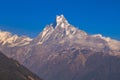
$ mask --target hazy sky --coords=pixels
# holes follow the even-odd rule
[[[54,22],[56,15],[64,14],[64,15],[70,23],[80,29],[84,30],[90,34],[95,34],[100,33],[104,35],[104,36],[108,36],[120,40],[120,0],[0,0],[0,29],[9,31],[13,33],[14,34],[23,35],[27,35],[31,37],[34,37],[38,35],[46,25],[51,23]]]

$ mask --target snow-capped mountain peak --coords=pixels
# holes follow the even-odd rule
[[[40,34],[36,38],[32,39],[24,36],[20,37],[16,35],[12,35],[11,33],[2,31],[0,33],[0,50],[5,53],[8,57],[13,58],[19,61],[30,69],[35,72],[40,76],[43,75],[41,76],[48,79],[45,80],[79,80],[81,79],[78,77],[76,77],[76,75],[81,74],[80,76],[87,72],[88,70],[88,75],[92,69],[93,73],[94,72],[93,69],[97,70],[96,65],[98,68],[98,69],[102,66],[107,65],[106,69],[108,70],[108,66],[112,64],[114,65],[113,59],[119,63],[118,59],[114,59],[116,58],[115,57],[111,58],[113,56],[119,56],[120,59],[120,41],[115,40],[108,37],[105,37],[100,34],[92,35],[87,34],[85,31],[78,29],[72,25],[68,23],[68,22],[64,16],[62,15],[59,16],[56,16],[56,18],[55,23],[46,26]],[[113,71],[116,69],[112,68],[113,66],[109,67],[114,70]],[[109,61],[109,58],[111,63],[109,64],[105,64],[110,62]],[[62,71],[67,71],[63,73],[60,72]],[[102,62],[105,61],[106,61],[106,63]],[[82,79],[80,80],[85,80],[86,79]],[[53,73],[55,74],[51,74],[51,72]],[[95,75],[96,77],[96,73],[95,71]],[[64,77],[66,78],[68,79],[64,79]],[[90,79],[94,79],[96,78],[92,78]],[[89,64],[92,63],[92,65]],[[94,63],[95,67],[93,65]],[[87,77],[86,80],[88,80]],[[45,76],[47,75],[48,77]],[[75,76],[76,78],[74,79]],[[109,57],[110,55],[110,59]],[[110,71],[109,72],[106,73],[109,73]]]
[[[64,16],[65,15],[59,15],[61,16],[56,16],[56,26],[61,25],[59,24],[65,25],[63,24],[68,24],[68,22]],[[60,26],[63,27],[65,26]]]
[[[36,39],[32,42],[38,42],[36,43],[41,44],[47,41],[49,41],[53,40],[53,42],[57,40],[61,40],[68,39],[77,38],[82,39],[86,38],[87,34],[87,33],[83,31],[76,28],[70,24],[69,24],[67,20],[64,16],[65,15],[59,15],[61,16],[56,16],[56,18],[55,23],[51,24],[52,25],[47,25],[37,38],[34,38]]]
[[[64,16],[65,15],[60,15],[58,16],[57,14],[55,21],[51,26],[54,26],[52,27],[56,29],[57,28],[64,28],[62,29],[68,28],[69,24],[70,25]]]
[[[3,45],[11,47],[21,46],[34,45],[38,45],[55,44],[60,44],[58,43],[62,44],[66,43],[70,45],[75,45],[73,44],[81,45],[88,48],[93,48],[98,51],[98,49],[101,50],[105,47],[106,47],[106,46],[112,50],[118,50],[116,51],[120,50],[119,45],[120,47],[120,42],[115,40],[112,40],[112,39],[108,37],[104,37],[100,34],[94,35],[89,35],[84,31],[76,28],[72,25],[68,23],[67,19],[62,15],[58,16],[56,16],[56,20],[55,20],[56,22],[50,25],[47,25],[40,34],[39,36],[33,39],[32,39],[28,37],[20,37],[16,35],[12,35],[11,33],[3,31],[0,31],[0,44]]]

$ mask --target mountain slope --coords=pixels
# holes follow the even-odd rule
[[[89,78],[89,72],[90,72],[92,68],[95,73],[91,73],[94,76],[90,77],[91,80],[94,79],[102,80],[98,74],[95,75],[99,77],[95,79],[94,75],[98,72],[100,72],[101,75],[103,72],[104,71],[99,71],[99,66],[105,65],[108,65],[104,68],[107,69],[109,65],[115,63],[116,66],[120,66],[114,61],[112,62],[111,60],[115,58],[118,58],[118,62],[119,62],[120,50],[120,41],[114,40],[108,37],[104,37],[101,35],[100,34],[90,35],[84,31],[76,28],[67,21],[63,15],[59,15],[61,16],[57,16],[56,19],[55,23],[49,25],[45,27],[45,28],[37,37],[33,39],[27,40],[28,44],[24,45],[19,44],[15,46],[12,47],[7,44],[9,43],[3,44],[1,42],[0,48],[5,54],[6,55],[13,58],[17,60],[22,64],[28,68],[33,72],[34,72],[45,79],[46,80],[80,80],[80,79],[84,80],[87,75]],[[114,68],[118,69],[115,72],[115,74],[120,71],[119,68],[113,67],[111,71],[111,75],[113,73],[114,75]],[[86,65],[89,63],[93,64],[91,63],[94,62],[92,67],[90,65]],[[93,68],[95,65],[98,65],[96,68],[95,69]],[[105,63],[99,65],[98,64],[103,62]],[[108,80],[105,75],[104,79]],[[23,41],[26,40],[26,38],[23,38]],[[94,60],[91,59],[92,55]],[[99,56],[93,56],[97,54]],[[11,43],[10,45],[14,44],[15,43]],[[26,43],[26,41],[22,43]],[[107,72],[109,73],[109,69]],[[86,69],[87,67],[88,71]],[[107,74],[103,74],[104,75],[108,74],[106,73]],[[21,42],[22,38],[20,41]],[[104,57],[107,56],[109,57]],[[109,59],[107,58],[110,57]],[[116,78],[118,77],[117,75]]]
[[[21,65],[16,61],[12,59],[7,58],[7,57],[0,52],[0,80],[42,80],[38,78],[40,77],[38,77],[27,69]]]
[[[111,56],[107,55],[103,56],[103,53],[99,53],[95,54],[89,57],[87,61],[86,62],[85,66],[84,67],[84,71],[81,77],[77,76],[77,77],[73,79],[75,80],[119,80],[120,78],[120,67],[119,69],[120,65],[120,57],[118,56]]]

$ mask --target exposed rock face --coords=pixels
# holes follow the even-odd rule
[[[85,80],[89,79],[85,77],[87,77],[91,80],[109,80],[109,76],[112,79],[110,76],[116,72],[115,74],[119,73],[120,69],[116,68],[118,64],[119,60],[120,52],[120,43],[119,41],[104,37],[103,36],[99,34],[95,35],[90,35],[85,32],[86,31],[80,30],[69,24],[67,20],[65,19],[63,15],[56,17],[56,22],[52,24],[47,26],[40,34],[39,36],[33,39],[26,37],[22,38],[25,39],[22,41],[21,37],[15,38],[13,39],[17,40],[19,38],[21,40],[15,43],[21,42],[22,43],[15,46],[10,46],[14,43],[12,41],[11,43],[5,42],[4,45],[1,37],[0,40],[0,45],[1,43],[0,49],[4,52],[5,52],[7,56],[11,57],[17,60],[24,65],[28,67],[28,68],[42,77],[46,80]],[[107,70],[105,74],[101,74],[104,72],[102,71],[97,70],[97,68],[101,67],[100,69],[102,69],[102,65],[106,65],[105,69],[103,69],[103,70],[107,69],[109,65],[114,63],[115,64],[116,71],[114,71],[114,67],[111,68],[111,72],[108,72],[111,75],[107,75]],[[114,58],[118,59],[118,62],[113,62],[117,60],[111,61],[112,57],[114,60]],[[103,75],[105,75],[105,78],[99,78]],[[90,74],[91,70],[91,68],[93,72],[95,72]],[[119,76],[114,76],[112,77],[116,78]],[[93,67],[97,64],[96,68]],[[10,37],[14,37],[12,36],[11,36],[7,38],[9,39]],[[94,76],[98,76],[97,78]]]

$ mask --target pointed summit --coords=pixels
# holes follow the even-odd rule
[[[65,15],[59,15],[61,16],[56,16],[56,22],[57,24],[64,23],[68,23],[68,22],[64,16]]]
[[[65,15],[60,15],[59,17],[57,14],[56,19],[54,25],[54,27],[60,26],[60,24],[62,28],[63,25],[68,25],[69,24],[65,17],[63,16]]]

